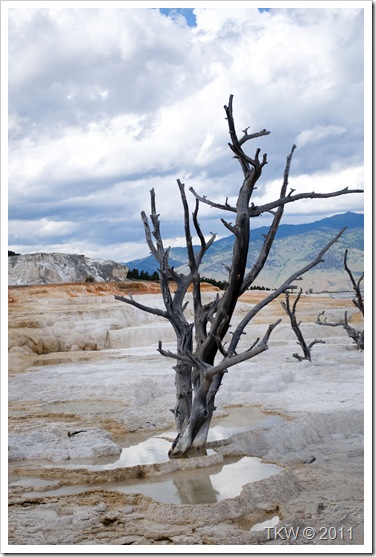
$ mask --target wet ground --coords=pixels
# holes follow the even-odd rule
[[[219,454],[213,449],[208,448],[204,453],[190,455],[187,459],[193,462],[201,458],[200,468],[195,468],[195,463],[188,470],[165,473],[159,477],[145,477],[141,482],[136,480],[127,480],[102,484],[95,484],[97,488],[114,490],[126,493],[142,493],[160,502],[200,504],[216,502],[228,497],[239,495],[244,484],[262,479],[279,472],[281,468],[272,464],[264,463],[260,458],[250,457],[227,458],[218,465],[218,460],[202,459],[203,456],[213,457]],[[55,495],[77,493],[86,489],[88,484],[59,487],[39,478],[40,468],[60,470],[60,476],[64,478],[64,471],[84,468],[88,471],[96,472],[137,467],[144,467],[145,476],[149,465],[171,462],[167,454],[177,432],[163,431],[154,435],[150,432],[141,431],[118,436],[117,441],[121,443],[122,449],[119,457],[103,457],[92,459],[73,459],[52,465],[44,460],[29,459],[18,463],[17,474],[10,477],[10,490],[28,489],[28,496]],[[266,414],[256,406],[243,407],[234,406],[224,409],[222,416],[213,419],[213,424],[208,439],[210,445],[229,439],[232,435],[248,431],[258,427],[265,428],[282,423],[282,417],[276,414]],[[94,410],[96,414],[119,409],[119,405],[112,402],[71,401],[47,404],[42,407],[47,412],[67,414],[84,414]],[[22,469],[27,467],[30,475],[34,467],[35,477],[22,477]],[[75,434],[79,435],[85,432],[81,430]]]

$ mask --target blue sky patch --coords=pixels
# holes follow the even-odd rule
[[[196,27],[196,17],[193,12],[193,8],[160,8],[160,12],[165,15],[173,18],[174,19],[177,15],[181,15],[184,16],[187,22],[188,26],[192,27]]]

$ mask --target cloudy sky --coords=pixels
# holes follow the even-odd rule
[[[284,1],[269,10],[257,8],[263,3],[233,2],[224,3],[232,8],[219,9],[215,2],[192,2],[193,9],[157,8],[182,3],[132,2],[75,3],[44,2],[42,8],[30,2],[10,2],[8,13],[8,51],[9,133],[8,208],[9,248],[19,253],[50,252],[76,253],[125,262],[148,254],[139,211],[149,212],[149,190],[154,187],[166,245],[182,245],[181,210],[176,182],[177,178],[215,201],[234,200],[242,180],[242,174],[227,145],[228,134],[223,106],[233,93],[237,129],[268,129],[272,134],[246,145],[251,156],[257,147],[268,154],[268,164],[258,185],[256,204],[276,199],[281,183],[286,157],[293,143],[297,144],[289,184],[298,192],[310,191],[323,192],[349,187],[363,189],[364,105],[364,3],[295,2],[294,8],[284,8]],[[295,203],[287,208],[284,223],[308,222],[347,210],[363,212],[363,195],[349,195],[341,198]],[[205,233],[217,232],[220,237],[228,235],[215,210],[202,206],[200,222]],[[252,226],[260,226],[268,221],[259,219]]]

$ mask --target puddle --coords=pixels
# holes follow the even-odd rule
[[[79,463],[94,469],[111,469],[119,467],[128,467],[136,465],[142,465],[162,463],[169,461],[168,453],[177,434],[173,431],[160,432],[151,437],[151,432],[139,431],[141,432],[128,433],[115,441],[124,448],[119,457],[107,457],[100,459],[82,461],[72,460],[64,467],[74,468]],[[251,430],[256,427],[265,427],[282,423],[283,419],[277,415],[265,414],[257,407],[230,407],[225,410],[226,415],[213,418],[213,427],[209,430],[208,441],[216,441],[230,438],[233,434]],[[46,406],[55,408],[59,405],[65,412],[74,412],[75,405],[79,405],[81,412],[83,408],[81,402],[65,402]],[[95,409],[104,407],[105,403],[101,401],[86,401],[90,408],[92,404]],[[207,454],[214,454],[213,449],[207,449]],[[113,403],[109,402],[109,409],[113,409]]]
[[[118,460],[111,465],[105,465],[106,469],[120,466],[127,467],[138,465],[161,463],[169,461],[168,452],[171,447],[171,440],[165,439],[158,437],[154,437],[144,441],[135,446],[128,447],[123,449]],[[207,455],[215,454],[215,451],[211,449],[207,449],[206,452]]]
[[[175,471],[155,476],[117,481],[108,481],[104,483],[74,485],[57,488],[41,483],[35,477],[23,485],[29,496],[64,495],[77,493],[89,489],[103,489],[128,493],[140,493],[162,503],[191,504],[213,503],[239,495],[244,485],[278,473],[283,469],[275,465],[263,463],[260,458],[246,456],[242,457],[225,457],[224,462],[206,467]],[[91,471],[101,471],[138,466],[165,463],[169,461],[168,452],[176,435],[173,431],[163,432],[140,431],[126,434],[115,441],[123,447],[120,457],[104,457],[87,460],[73,459],[60,463],[62,478],[66,469],[84,468]],[[241,406],[225,408],[226,414],[214,418],[208,440],[215,441],[228,438],[233,434],[257,428],[270,426],[283,422],[281,416],[263,413],[258,407],[248,407]],[[44,404],[44,410],[52,412],[73,413],[101,413],[115,410],[114,405],[124,409],[122,402],[110,401],[85,400]],[[210,448],[205,451],[208,456],[215,455],[216,451]],[[262,529],[267,526],[255,525]],[[47,469],[51,464],[43,465]]]
[[[171,441],[157,437],[153,437],[132,446],[124,447],[117,461],[112,465],[104,466],[106,468],[122,466],[126,467],[141,464],[143,465],[166,462],[169,460],[168,453],[171,447]]]
[[[147,479],[147,481],[131,480],[110,485],[110,489],[126,493],[140,493],[162,503],[191,504],[198,504],[213,503],[240,495],[242,488],[245,484],[260,480],[278,473],[283,469],[275,465],[263,463],[260,458],[250,457],[244,457],[237,461],[222,465],[215,465],[210,467],[190,470],[182,470],[154,478]]]
[[[79,459],[71,460],[66,464],[61,465],[61,467],[68,468],[76,468],[77,466],[92,470],[109,470],[119,468],[126,468],[141,465],[148,465],[169,462],[168,452],[171,447],[172,440],[165,439],[160,437],[152,437],[135,445],[124,447],[119,457],[113,460],[113,457],[105,457],[93,459]],[[206,455],[213,455],[217,453],[212,449],[207,449],[205,452]],[[202,452],[200,454],[196,456],[202,456]],[[190,457],[195,459],[195,456]]]
[[[140,493],[151,498],[160,503],[188,504],[192,505],[214,503],[240,495],[242,487],[246,484],[264,479],[280,472],[282,468],[276,465],[263,463],[260,458],[252,457],[243,457],[239,458],[225,458],[226,464],[215,465],[205,468],[198,468],[187,470],[181,470],[155,477],[147,477],[143,479],[130,479],[116,482],[96,483],[95,487],[86,485],[74,485],[46,491],[29,493],[24,495],[35,497],[52,495],[56,496],[76,494],[88,489],[102,489],[124,493]]]
[[[269,519],[259,523],[253,525],[250,529],[251,532],[263,532],[265,528],[271,527],[271,528],[277,525],[278,524],[280,519],[278,515],[275,515]]]
[[[235,434],[251,430],[255,428],[266,427],[280,424],[284,421],[281,416],[274,414],[265,414],[259,407],[242,406],[237,407],[229,407],[224,409],[225,415],[219,416],[213,416],[208,436],[208,442],[227,439]],[[177,434],[172,430],[161,435],[174,440]]]
[[[225,409],[226,416],[213,417],[212,422],[212,426],[209,431],[208,441],[214,441],[228,438],[237,433],[248,431],[257,427],[267,427],[279,424],[283,422],[282,416],[271,414],[266,414],[257,407],[252,407],[241,406],[237,407],[229,407]]]
[[[9,478],[9,487],[18,487],[26,489],[30,489],[32,490],[36,487],[40,489],[45,489],[49,488],[49,489],[53,488],[54,484],[58,484],[58,481],[45,480],[40,478],[30,477],[32,478],[23,478],[19,479],[15,478]]]

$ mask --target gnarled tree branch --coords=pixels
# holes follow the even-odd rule
[[[256,261],[251,270],[247,275],[244,280],[241,291],[243,293],[252,285],[263,268],[269,255],[272,246],[280,223],[284,212],[284,203],[278,207],[278,208],[274,215],[273,221],[265,238],[262,248]],[[287,157],[283,181],[280,194],[280,198],[284,198],[286,194],[292,158],[296,147],[297,146],[293,145],[289,155]]]
[[[126,303],[143,311],[151,314],[169,319],[169,315],[168,312],[162,310],[157,308],[153,308],[149,306],[147,306],[138,302],[131,296],[129,298],[117,295],[115,295],[115,299]]]
[[[308,345],[305,340],[300,327],[300,323],[297,322],[296,315],[296,307],[299,300],[302,294],[302,289],[300,289],[291,308],[290,301],[290,296],[289,292],[286,292],[285,302],[281,302],[281,304],[286,313],[289,317],[292,328],[298,340],[297,341],[301,347],[303,352],[303,356],[296,353],[292,355],[300,361],[305,360],[311,361],[311,352],[312,348],[315,344],[320,343],[325,344],[325,341],[316,339]]]
[[[347,257],[348,251],[346,248],[344,258],[344,268],[348,274],[350,278],[355,294],[355,298],[352,300],[355,306],[361,311],[362,315],[364,315],[364,304],[363,299],[360,288],[360,285],[364,278],[364,274],[363,272],[358,280],[359,281],[355,281],[353,274],[348,266],[347,261]]]
[[[268,328],[261,341],[259,339],[250,346],[250,348],[238,354],[226,355],[221,362],[215,365],[210,365],[191,353],[187,353],[183,355],[166,350],[163,349],[161,340],[159,343],[158,350],[163,356],[187,363],[188,362],[192,363],[203,372],[205,378],[210,383],[217,374],[225,373],[227,369],[242,362],[250,359],[268,349],[268,344],[269,338],[273,330],[282,321],[279,318],[276,322],[268,326]]]
[[[316,320],[316,324],[335,327],[338,326],[343,326],[349,337],[353,339],[358,348],[364,350],[364,330],[360,331],[351,326],[348,322],[347,310],[344,312],[344,321],[328,322],[326,317],[322,318],[325,314],[323,310],[318,316]],[[346,248],[344,258],[344,268],[347,272],[349,274],[356,296],[352,301],[355,306],[361,311],[362,315],[364,315],[364,303],[360,288],[360,285],[364,277],[364,272],[356,282],[353,275],[347,264],[347,255],[348,251]]]

